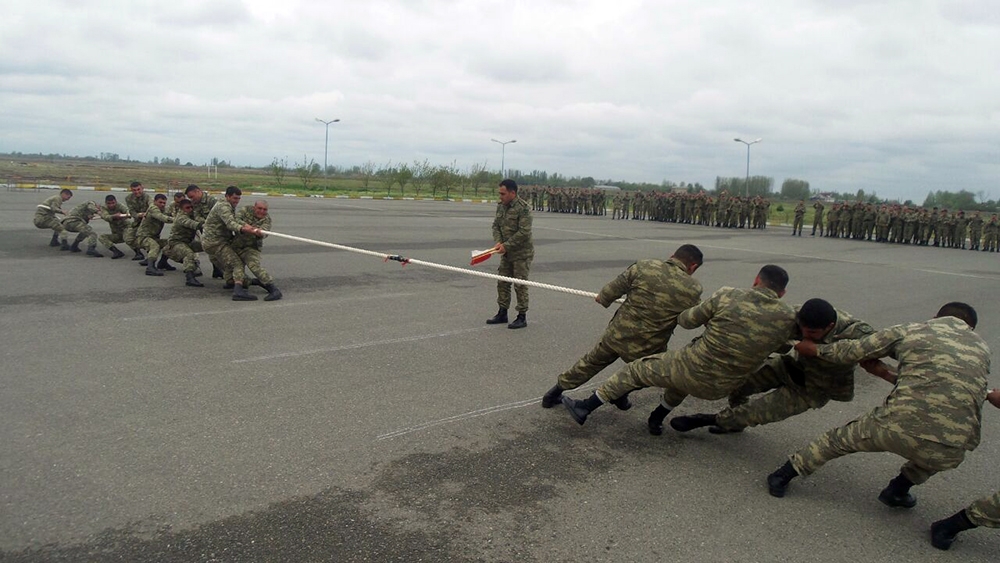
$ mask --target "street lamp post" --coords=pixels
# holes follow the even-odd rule
[[[496,143],[501,144],[502,148],[501,174],[502,179],[504,177],[504,173],[505,167],[504,168],[505,160],[505,148],[506,144],[514,143],[518,142],[516,140],[502,141],[495,139],[491,139],[491,141]]]
[[[748,197],[749,185],[749,178],[750,156],[750,146],[759,142],[763,139],[759,138],[752,141],[745,141],[739,138],[735,138],[734,141],[742,143],[747,146],[747,165],[746,169],[745,192],[745,197]]]
[[[317,121],[325,124],[326,128],[325,144],[324,153],[324,177],[328,176],[327,175],[327,162],[328,148],[329,126],[332,123],[340,122],[340,118],[329,121],[327,121],[317,118],[314,119]]]

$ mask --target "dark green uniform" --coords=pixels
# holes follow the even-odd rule
[[[516,196],[508,205],[498,203],[492,228],[493,240],[498,243],[503,243],[506,252],[502,256],[497,275],[520,279],[527,279],[534,253],[531,229],[532,225],[532,217],[528,203]],[[501,309],[509,309],[511,302],[511,282],[497,281],[497,303]],[[518,314],[527,312],[529,304],[528,286],[518,285],[515,288]]]
[[[261,252],[263,244],[263,237],[245,233],[241,233],[236,236],[230,245],[241,261],[240,270],[245,265],[264,286],[272,284],[274,279],[261,264]],[[256,217],[252,206],[242,207],[236,215],[237,220],[243,223],[248,224],[266,231],[272,230],[272,221],[269,214],[260,219]],[[228,267],[224,273],[226,279],[234,278]]]

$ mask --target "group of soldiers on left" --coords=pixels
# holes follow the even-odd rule
[[[233,290],[232,299],[236,301],[258,300],[246,290],[248,285],[259,285],[267,291],[264,301],[279,300],[283,295],[261,263],[262,241],[272,226],[267,201],[259,200],[252,205],[237,209],[243,193],[238,187],[229,186],[222,202],[193,184],[173,195],[173,202],[168,204],[165,194],[148,195],[139,181],[130,184],[130,193],[122,204],[113,193],[105,196],[103,205],[88,200],[65,212],[61,206],[73,197],[73,191],[65,189],[46,199],[36,207],[34,224],[37,228],[53,230],[50,246],[71,252],[83,252],[80,244],[86,244],[86,256],[99,258],[105,256],[96,250],[98,242],[110,252],[112,260],[126,256],[116,245],[124,244],[134,251],[133,260],[144,266],[147,276],[163,276],[165,271],[176,271],[170,260],[182,265],[186,287],[205,287],[198,278],[202,275],[198,253],[206,252],[213,266],[212,278],[224,279],[223,288]],[[90,224],[96,216],[109,223],[110,233],[98,235]],[[164,227],[169,224],[168,238],[162,238]],[[255,276],[246,280],[245,269],[249,269]],[[69,242],[69,233],[77,233],[73,243]]]

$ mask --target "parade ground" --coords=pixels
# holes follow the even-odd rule
[[[31,225],[35,206],[55,191],[0,191],[0,332],[3,346],[0,408],[0,562],[101,561],[156,562],[207,561],[534,562],[567,561],[997,561],[1000,532],[982,528],[963,533],[948,553],[929,544],[929,524],[998,489],[1000,410],[985,405],[982,444],[960,467],[913,489],[920,502],[913,510],[888,509],[875,498],[903,462],[892,454],[859,454],[833,461],[809,478],[794,479],[784,499],[770,497],[763,479],[809,440],[881,403],[891,385],[858,369],[856,399],[736,435],[648,433],[645,418],[660,400],[655,389],[635,392],[633,410],[601,408],[581,427],[561,408],[541,409],[540,396],[598,340],[612,313],[589,298],[533,288],[525,330],[484,325],[497,310],[495,281],[272,237],[264,243],[264,263],[285,295],[281,301],[232,302],[221,281],[203,278],[206,288],[187,288],[180,270],[151,278],[130,259],[90,258],[48,247],[50,233]],[[1000,254],[811,237],[792,237],[787,226],[753,231],[535,212],[532,280],[595,292],[638,258],[667,258],[680,244],[693,243],[703,250],[706,264],[696,273],[708,296],[722,286],[749,287],[762,264],[775,263],[789,271],[788,303],[820,297],[878,327],[929,319],[947,300],[967,301],[979,310],[979,331],[995,353],[1000,349]],[[491,203],[270,197],[273,231],[451,266],[468,267],[470,251],[491,247]],[[726,403],[687,399],[675,413],[715,412]],[[63,209],[106,196],[104,192],[77,192]],[[583,399],[621,363],[569,395]],[[669,347],[680,348],[700,332],[677,329]],[[494,258],[475,268],[493,273],[499,260]]]

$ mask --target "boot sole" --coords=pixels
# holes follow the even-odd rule
[[[564,406],[567,410],[572,418],[580,425],[583,426],[586,420],[586,416],[582,416],[575,411],[574,405],[575,401],[567,396],[563,396],[561,401]]]

